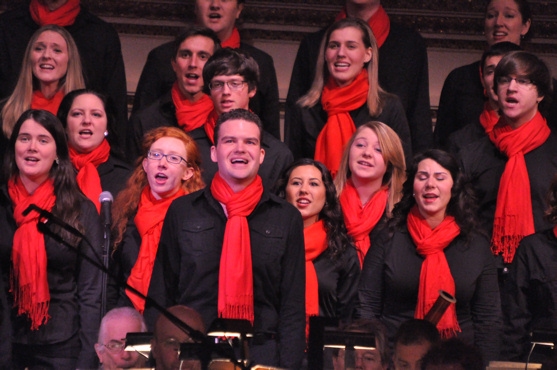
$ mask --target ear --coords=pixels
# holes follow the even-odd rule
[[[261,165],[263,163],[265,155],[265,151],[262,147],[261,149],[261,154],[259,164]]]
[[[544,96],[538,96],[537,100],[536,98],[538,104],[542,102],[544,98]]]
[[[174,72],[175,73],[177,73],[177,65],[175,60],[176,56],[175,56],[171,59],[171,63],[172,69]]]
[[[521,32],[521,36],[525,36],[528,32],[530,28],[531,24],[531,19],[530,19],[523,23]]]
[[[99,360],[99,361],[102,365],[102,363],[103,357],[102,359],[103,352],[103,348],[99,343],[95,343],[94,345],[95,351]]]
[[[255,86],[252,90],[248,91],[248,95],[250,99],[254,97],[257,91],[257,89]]]
[[[240,2],[237,6],[237,10],[236,17],[234,18],[238,19],[240,16],[242,11],[243,11],[244,6],[243,2],[241,5]]]
[[[147,172],[146,167],[147,167],[147,163],[148,159],[146,158],[144,158],[142,162],[142,166],[144,171]]]
[[[182,177],[181,178],[182,181],[187,181],[194,176],[194,172],[193,168],[188,166],[184,172]]]
[[[158,352],[157,349],[157,343],[154,338],[150,340],[151,350],[151,354],[156,361]]]
[[[211,146],[211,160],[216,163],[217,161],[216,145],[212,145],[214,146]]]
[[[369,48],[367,48],[364,60],[364,63],[369,63],[367,62],[371,61],[373,54],[373,50],[370,46]]]

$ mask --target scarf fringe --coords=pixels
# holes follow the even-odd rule
[[[224,318],[244,319],[249,320],[252,325],[254,320],[254,314],[253,305],[248,304],[234,305],[226,304],[223,311],[219,313],[219,317]],[[251,299],[251,302],[253,302],[253,297],[245,296],[245,300]]]
[[[31,297],[33,296],[30,285],[26,285],[28,286],[12,289],[14,296],[14,302],[18,302],[17,310],[18,316],[27,315],[31,321],[31,330],[38,330],[40,326],[47,323],[50,318],[48,314],[49,308],[49,301],[33,304]]]
[[[505,216],[505,218],[501,217],[497,218],[494,223],[491,245],[491,250],[494,255],[502,255],[505,263],[511,263],[521,240],[526,236],[516,230],[518,227],[518,216]],[[513,225],[510,229],[504,225]],[[503,221],[506,217],[507,221]]]

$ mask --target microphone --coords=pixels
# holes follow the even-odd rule
[[[113,197],[111,193],[108,191],[102,191],[99,197],[99,201],[101,205],[101,216],[103,223],[104,226],[110,226],[111,224],[111,206],[113,201]]]

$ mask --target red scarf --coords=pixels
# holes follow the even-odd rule
[[[217,122],[219,116],[216,111],[216,110],[212,109],[214,110],[209,114],[206,122],[204,126],[204,129],[206,133],[208,138],[211,142],[213,145],[214,143],[214,132],[216,125],[216,120]]]
[[[505,263],[511,263],[517,247],[522,238],[535,232],[529,177],[524,157],[525,154],[539,147],[546,141],[550,134],[545,118],[538,111],[533,119],[516,129],[512,129],[509,125],[501,121],[488,136],[496,147],[508,157],[499,185],[491,244],[494,255],[502,254]]]
[[[59,8],[51,12],[46,5],[41,4],[39,0],[31,0],[29,7],[31,16],[35,23],[42,27],[43,25],[54,24],[63,27],[68,26],[73,24],[80,11],[80,0],[69,0]]]
[[[383,187],[375,193],[365,206],[362,205],[359,195],[351,180],[352,179],[348,179],[340,196],[340,201],[344,216],[345,222],[349,235],[353,238],[361,266],[362,268],[364,259],[370,247],[370,241],[369,234],[377,224],[384,214],[389,194],[388,188]]]
[[[390,20],[387,13],[385,12],[384,8],[380,5],[378,9],[372,16],[368,21],[368,25],[369,25],[376,39],[379,48],[383,45],[389,34],[390,30]],[[344,7],[334,20],[338,21],[347,17],[346,9]]]
[[[37,212],[31,212],[25,217],[22,213],[30,204],[34,204],[43,209],[50,211],[54,206],[56,199],[54,192],[53,180],[49,179],[44,182],[35,190],[33,194],[29,194],[18,176],[8,181],[8,192],[14,207],[14,217],[17,227],[13,237],[12,260],[12,268],[10,278],[10,290],[14,295],[14,306],[18,306],[18,315],[26,314],[31,321],[31,330],[37,330],[42,325],[47,323],[50,317],[48,314],[50,299],[49,287],[47,277],[47,258],[44,237],[37,229],[39,217]]]
[[[100,206],[99,197],[102,191],[101,181],[97,169],[98,166],[108,160],[110,153],[110,146],[106,139],[101,142],[99,146],[89,153],[80,153],[78,152],[70,146],[69,149],[70,159],[73,165],[78,171],[76,178],[78,185],[81,190],[95,205],[99,213],[100,211]]]
[[[176,115],[179,126],[186,132],[190,132],[206,123],[209,114],[213,109],[213,103],[210,97],[205,94],[197,101],[193,103],[183,95],[178,86],[178,82],[175,82],[172,88],[171,93],[173,102],[176,108]]]
[[[432,229],[421,215],[415,205],[409,213],[407,220],[408,230],[416,246],[416,251],[424,258],[421,269],[417,304],[414,318],[423,319],[438,298],[439,290],[443,290],[455,297],[455,283],[445,256],[444,250],[461,231],[453,216],[447,216],[436,228]],[[461,331],[457,320],[455,304],[451,303],[449,307],[440,320],[437,327],[443,339],[451,338]]]
[[[306,315],[307,317],[319,315],[318,280],[315,268],[313,264],[313,260],[323,253],[328,247],[326,230],[323,221],[321,220],[305,228],[304,229],[305,252],[306,266]]]
[[[218,316],[224,318],[247,319],[253,324],[254,313],[253,272],[252,267],[250,233],[247,218],[254,210],[261,198],[263,192],[262,179],[258,176],[242,191],[235,193],[217,171],[213,179],[210,190],[215,199],[224,205],[228,214],[220,263],[218,302]]]
[[[228,47],[231,48],[236,49],[240,47],[240,35],[238,30],[235,26],[234,28],[231,35],[228,39],[221,42],[221,47],[224,48]]]
[[[489,102],[486,102],[483,110],[479,118],[480,123],[488,136],[493,130],[494,126],[498,123],[499,119],[499,115],[497,110],[494,110],[491,106]]]
[[[152,194],[150,186],[148,185],[143,188],[134,222],[141,237],[141,243],[137,259],[130,273],[127,283],[145,295],[147,295],[155,259],[157,252],[164,219],[168,209],[173,200],[187,193],[182,188],[170,197],[157,200]],[[136,310],[143,314],[145,307],[145,300],[126,289],[126,294],[134,306]]]
[[[35,90],[32,97],[31,106],[32,109],[40,109],[45,110],[57,116],[58,109],[64,96],[64,92],[60,88],[50,99],[46,98],[40,90]]]
[[[315,153],[315,159],[325,164],[334,177],[338,170],[344,149],[344,147],[356,130],[355,125],[349,113],[349,112],[359,108],[366,103],[369,86],[367,70],[363,69],[362,71],[351,84],[345,87],[339,87],[331,77],[323,90],[321,100],[323,108],[328,113],[328,118],[326,123],[317,138]]]

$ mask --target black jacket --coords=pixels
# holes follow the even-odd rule
[[[77,368],[93,368],[98,364],[94,348],[100,323],[101,291],[101,271],[80,256],[76,252],[45,235],[45,244],[47,256],[47,276],[51,297],[49,309],[50,320],[36,331],[31,331],[28,319],[23,316],[17,316],[17,309],[12,309],[13,343],[42,346],[64,342],[77,335],[81,344],[81,351],[78,358]],[[0,252],[4,284],[8,288],[13,235],[16,229],[11,202],[5,187],[0,192],[0,230],[2,237],[0,241]],[[91,243],[92,247],[82,241],[78,249],[87,256],[100,259],[103,234],[98,213],[92,203],[84,198],[81,204],[80,221],[85,229],[85,234]],[[11,306],[13,302],[12,294],[7,293]]]
[[[404,27],[392,21],[389,35],[379,50],[379,83],[385,90],[398,96],[402,104],[408,123],[412,140],[407,142],[414,152],[420,151],[432,147],[433,141],[432,124],[430,106],[427,50],[424,41],[418,32]],[[288,141],[291,137],[287,136],[286,132],[297,130],[291,126],[299,124],[292,115],[296,108],[296,101],[309,90],[313,81],[321,40],[326,32],[326,28],[308,35],[301,42],[292,72],[286,104],[285,126],[285,140],[293,152],[297,152]]]
[[[264,125],[264,129],[280,140],[279,94],[276,73],[272,57],[266,53],[246,43],[242,42],[239,49],[247,53],[255,59],[259,66],[260,79],[255,96],[251,99],[249,105],[251,110],[259,116]],[[135,95],[132,114],[152,104],[155,100],[168,92],[177,78],[170,65],[173,58],[173,42],[168,42],[152,50],[149,54],[139,80]]]
[[[278,351],[274,353],[260,353],[264,346],[252,345],[250,352],[262,364],[299,370],[303,356],[305,344],[305,257],[302,220],[299,211],[285,201],[265,191],[258,205],[247,218],[250,231],[254,292],[254,333],[278,341]],[[199,311],[207,327],[217,318],[219,268],[224,234],[227,219],[219,202],[213,197],[208,187],[177,199],[172,203],[166,215],[148,295],[167,306],[185,304]]]
[[[386,227],[371,240],[371,247],[365,258],[359,287],[359,305],[357,313],[360,318],[379,318],[387,326],[388,339],[392,342],[397,329],[403,322],[414,317],[418,296],[418,291],[423,257],[416,252],[416,247],[406,227],[394,230],[394,235],[390,235],[390,230]],[[443,250],[456,286],[456,313],[461,332],[456,336],[469,344],[475,344],[481,351],[485,362],[498,359],[502,325],[502,320],[497,272],[487,239],[475,233],[467,244],[464,236],[458,236]]]

